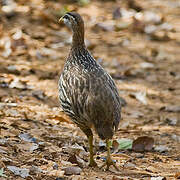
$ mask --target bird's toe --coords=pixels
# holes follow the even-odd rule
[[[97,167],[97,164],[94,159],[91,159],[89,163],[89,166],[92,167]]]
[[[110,166],[112,165],[118,172],[119,170],[119,169],[116,165],[116,164],[111,158],[107,158],[106,161],[100,168],[101,169],[106,166],[106,171],[108,171]]]

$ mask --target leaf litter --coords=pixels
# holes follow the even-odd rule
[[[10,179],[24,178],[43,179],[59,179],[63,178],[78,179],[87,179],[91,178],[104,179],[148,179],[152,178],[168,179],[179,178],[179,139],[180,135],[179,128],[179,104],[180,100],[179,91],[179,42],[180,42],[178,17],[179,9],[178,1],[171,2],[159,0],[150,2],[133,0],[129,1],[81,1],[76,2],[36,1],[27,2],[23,0],[17,1],[3,1],[0,8],[1,17],[0,56],[0,163],[1,175],[5,175]],[[64,114],[59,107],[57,86],[59,74],[62,69],[71,41],[70,32],[64,27],[60,26],[57,22],[60,16],[70,10],[75,10],[82,14],[85,20],[87,45],[96,59],[104,59],[101,63],[114,78],[120,93],[127,105],[122,110],[122,117],[119,128],[112,141],[112,156],[121,172],[105,172],[95,169],[88,168],[88,144],[85,136]],[[100,166],[106,158],[106,148],[96,135],[94,139],[95,159]],[[154,142],[149,138],[154,137]],[[142,140],[141,138],[147,136]]]

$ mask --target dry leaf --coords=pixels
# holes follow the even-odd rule
[[[168,112],[180,112],[180,105],[174,105],[170,106],[162,107],[161,110],[164,110]]]
[[[166,178],[164,177],[158,176],[156,177],[151,177],[151,179],[149,180],[166,180]]]
[[[137,139],[133,141],[132,148],[134,151],[139,152],[149,151],[152,150],[153,144],[154,146],[154,139],[150,137],[146,136],[141,136],[143,137],[138,137]]]
[[[174,177],[177,179],[180,179],[180,172],[177,172]]]
[[[70,166],[72,167],[68,167],[62,170],[66,171],[65,172],[65,175],[79,175],[82,171],[82,169],[78,167],[74,166]]]
[[[48,175],[58,177],[63,177],[65,172],[66,171],[60,170],[52,170],[48,172]],[[56,179],[58,179],[57,177]]]
[[[24,134],[20,134],[19,137],[20,139],[26,141],[27,142],[31,142],[36,143],[37,142],[36,138],[32,137],[31,135],[27,133],[22,133]]]
[[[73,164],[77,164],[78,166],[82,168],[85,167],[85,163],[83,159],[82,159],[76,155],[70,155],[69,159],[67,160]]]
[[[114,8],[113,15],[113,19],[119,19],[121,16],[120,7],[119,7],[115,9]]]
[[[16,167],[17,166],[7,166],[8,169],[16,175],[18,175],[22,177],[23,178],[25,178],[29,176],[29,169]]]
[[[155,146],[154,150],[159,152],[162,153],[168,151],[168,147],[167,147],[164,145],[158,145],[160,146]]]
[[[137,92],[129,94],[131,95],[131,96],[136,98],[138,100],[145,105],[147,105],[147,103],[146,92],[144,91],[140,92]]]

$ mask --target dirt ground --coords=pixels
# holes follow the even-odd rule
[[[130,179],[151,179],[155,180],[176,179],[180,178],[180,55],[180,2],[176,0],[150,0],[146,1],[122,0],[111,1],[105,0],[82,0],[76,1],[64,0],[31,0],[27,1],[23,0],[14,1],[5,0],[0,2],[0,113],[0,179],[16,179],[51,180],[71,179],[75,180],[82,179],[98,180],[103,179],[113,180]],[[88,167],[88,146],[86,137],[64,114],[59,106],[58,97],[58,79],[69,50],[71,41],[71,32],[65,27],[58,24],[58,19],[67,10],[74,10],[80,13],[84,18],[86,31],[86,45],[98,62],[111,74],[117,85],[120,95],[126,100],[127,104],[122,110],[122,118],[118,130],[112,139],[117,140],[124,138],[134,140],[142,136],[152,137],[154,141],[153,147],[148,151],[137,152],[131,149],[112,149],[112,156],[121,171],[116,171],[112,166],[108,172],[101,169]],[[96,159],[98,166],[102,165],[106,152],[102,142],[96,135],[95,141]]]

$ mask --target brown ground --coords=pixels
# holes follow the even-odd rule
[[[159,176],[163,179],[173,179],[180,178],[180,64],[180,4],[178,0],[161,0],[137,1],[133,4],[131,0],[103,1],[97,1],[93,0],[84,7],[70,1],[53,1],[33,0],[29,1],[19,0],[10,12],[6,12],[5,7],[1,1],[0,20],[0,135],[0,169],[4,167],[4,173],[8,179],[24,179],[21,171],[21,177],[10,171],[7,167],[12,166],[29,169],[29,176],[25,179],[92,179],[111,179],[115,180],[124,179],[148,179]],[[133,140],[141,136],[154,137],[154,148],[148,152],[137,153],[130,150],[120,150],[112,155],[117,161],[117,166],[121,167],[118,173],[112,168],[107,172],[97,168],[93,169],[87,166],[87,141],[85,135],[73,124],[64,115],[59,107],[57,82],[70,46],[69,41],[71,34],[66,28],[59,25],[58,19],[65,8],[76,10],[84,17],[86,29],[86,38],[89,49],[94,56],[112,76],[116,82],[121,96],[127,101],[127,105],[122,111],[123,118],[120,123],[119,128],[113,139],[129,138]],[[68,157],[74,158],[74,154],[83,162],[78,164],[82,170],[80,175],[65,176],[63,168],[72,166]],[[103,164],[101,157],[105,157],[105,149],[100,147],[98,137],[96,137],[96,158],[99,166]],[[140,19],[136,18],[148,11],[154,12],[155,20],[147,21],[144,17]],[[125,17],[116,11],[119,6],[122,14],[124,8],[135,13],[131,17]],[[35,139],[24,139],[19,135],[25,133],[30,135]],[[149,24],[156,28],[156,32],[147,33]],[[117,19],[113,19],[114,10]],[[164,28],[160,25],[167,23]],[[7,179],[2,177],[0,172],[0,179]],[[138,101],[138,94],[141,99]]]

